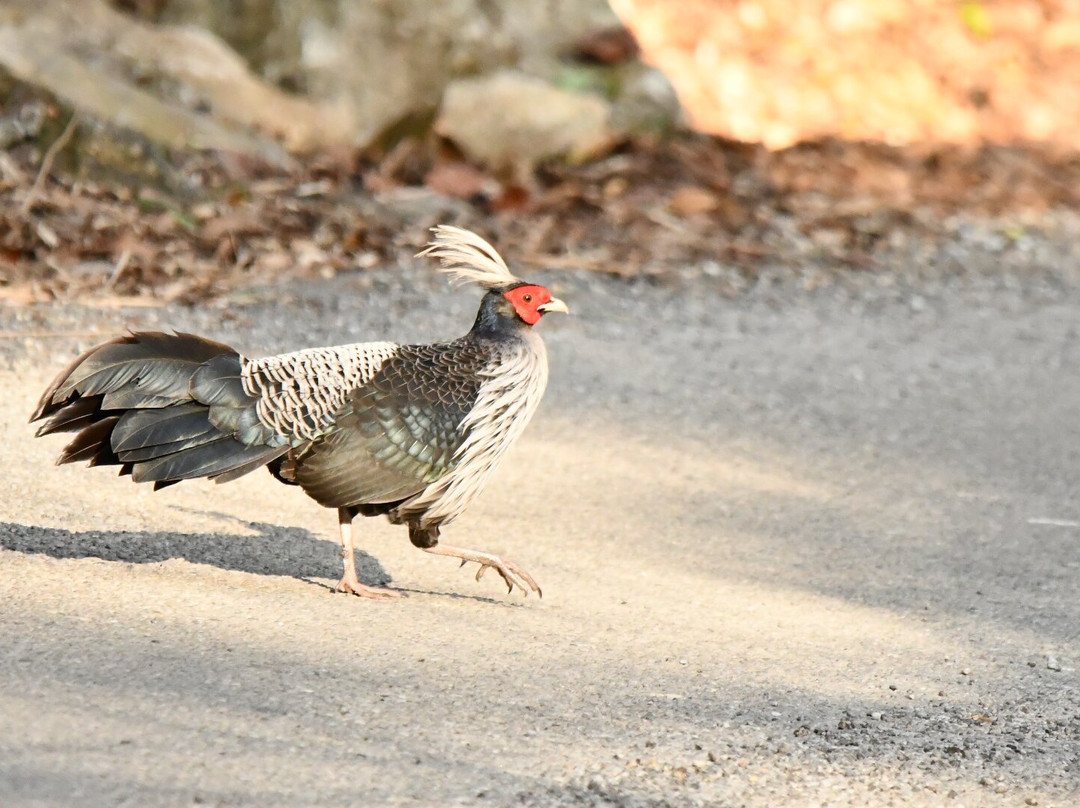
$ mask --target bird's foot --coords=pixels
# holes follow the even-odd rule
[[[489,568],[494,569],[502,578],[508,587],[508,593],[512,592],[515,585],[521,590],[524,596],[528,596],[530,590],[536,592],[538,596],[542,598],[542,590],[530,574],[510,560],[492,556],[489,561],[481,561],[475,577],[478,582]],[[462,565],[469,561],[463,560]]]
[[[480,580],[489,568],[494,569],[508,586],[508,592],[512,592],[515,585],[526,596],[532,591],[542,598],[542,590],[531,575],[512,561],[487,553],[438,544],[426,549],[429,553],[452,556],[461,559],[461,567],[470,562],[477,562],[480,566],[475,576],[476,580]]]
[[[360,583],[355,578],[351,580],[345,575],[336,587],[336,591],[343,592],[365,598],[378,599],[390,599],[403,597],[404,593],[397,590],[390,589],[385,587],[377,587],[367,586]]]

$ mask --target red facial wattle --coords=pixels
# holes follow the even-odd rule
[[[551,293],[545,287],[538,285],[522,285],[511,289],[504,293],[504,297],[512,303],[518,316],[529,325],[533,325],[541,319],[543,312],[540,307],[553,301]]]

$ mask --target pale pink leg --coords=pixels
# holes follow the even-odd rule
[[[383,587],[373,587],[364,585],[359,582],[356,573],[355,560],[352,536],[352,515],[348,509],[338,508],[341,548],[344,571],[343,576],[338,586],[339,590],[362,597],[378,599],[385,598],[397,598],[403,596],[401,592]]]

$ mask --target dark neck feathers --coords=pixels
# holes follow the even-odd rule
[[[482,301],[470,334],[478,337],[495,338],[504,338],[520,334],[530,326],[520,319],[515,311],[512,303],[503,296],[503,290],[494,290],[486,293]]]

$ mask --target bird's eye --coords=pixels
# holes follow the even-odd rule
[[[525,294],[523,297],[523,301],[527,303],[531,302],[532,300],[532,295],[530,294]]]

